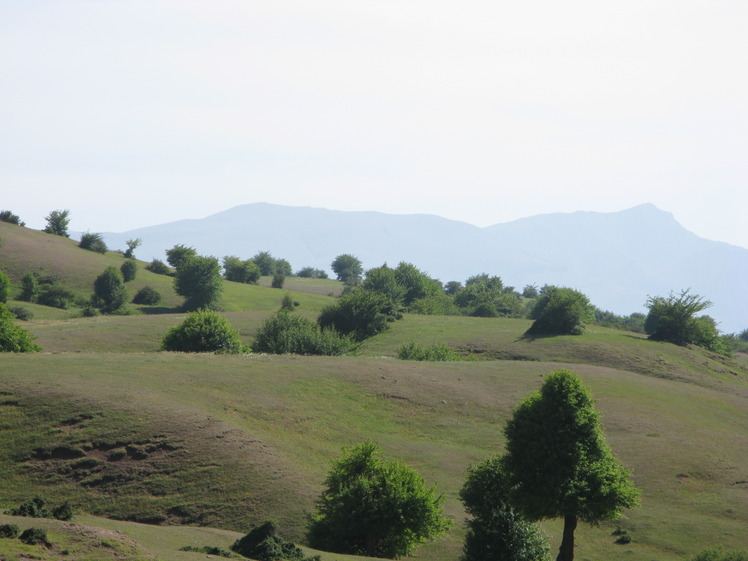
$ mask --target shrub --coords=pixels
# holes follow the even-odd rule
[[[19,299],[28,302],[35,302],[39,294],[39,284],[36,275],[27,272],[22,279],[22,289]]]
[[[64,503],[52,509],[52,517],[58,520],[67,521],[71,520],[73,516],[73,508],[70,502],[66,500]]]
[[[25,222],[21,221],[19,216],[8,210],[0,211],[0,222],[4,222],[13,224],[21,226],[25,226]]]
[[[232,354],[250,352],[250,348],[242,343],[237,330],[223,317],[213,311],[199,310],[189,314],[187,318],[179,325],[171,328],[164,336],[161,349],[167,351],[176,351],[197,353],[208,352]]]
[[[18,525],[12,524],[2,524],[0,527],[0,538],[5,538],[14,539],[18,537],[19,529]]]
[[[40,528],[27,528],[19,537],[20,541],[28,545],[43,545],[47,547],[51,546],[50,542],[48,541],[46,531]]]
[[[11,291],[11,282],[8,276],[0,271],[0,303],[6,303],[10,297]]]
[[[145,286],[138,291],[135,295],[132,301],[133,303],[141,305],[154,305],[158,304],[161,300],[161,294],[156,290],[150,286]]]
[[[218,547],[210,546],[194,547],[196,546],[184,546],[180,548],[180,551],[185,551],[192,552],[201,553],[205,554],[209,556],[219,556],[228,558],[232,557],[232,552],[224,550]]]
[[[691,561],[748,561],[748,551],[726,551],[719,548],[711,548],[701,552],[688,560]]]
[[[363,269],[361,261],[351,254],[340,254],[332,262],[331,267],[337,276],[337,280],[350,284],[357,284],[360,282]]]
[[[667,298],[661,297],[649,297],[646,305],[649,309],[645,324],[645,330],[651,340],[668,342],[683,346],[691,344],[701,346],[723,354],[728,352],[725,342],[721,340],[714,320],[708,316],[693,317],[698,313],[711,306],[711,302],[696,294],[691,294],[689,290],[684,290],[677,296],[672,293]]]
[[[287,542],[277,535],[275,526],[271,521],[266,521],[235,542],[230,549],[240,555],[261,561],[310,561],[319,560],[319,556],[306,557],[301,549],[291,542]]]
[[[346,335],[350,334],[358,341],[377,334],[388,328],[390,323],[402,317],[395,302],[385,295],[362,289],[355,289],[340,297],[337,302],[323,309],[318,319],[319,325],[323,328],[333,328]]]
[[[593,308],[585,295],[573,289],[564,287],[546,286],[542,290],[530,312],[530,318],[535,320],[526,333],[533,335],[581,335],[584,331],[584,324],[592,320],[594,316]]]
[[[124,285],[124,280],[120,271],[115,266],[108,266],[102,274],[97,277],[94,282],[94,295],[91,303],[105,314],[112,313],[122,308],[128,300],[129,296]]]
[[[128,259],[121,265],[120,269],[123,279],[125,283],[132,281],[136,278],[137,270],[137,264],[133,259]]]
[[[198,256],[195,248],[189,247],[182,244],[176,244],[173,248],[166,250],[167,262],[176,269],[185,261],[190,258]]]
[[[9,308],[9,309],[16,319],[23,321],[29,321],[34,318],[34,314],[29,310],[25,308],[20,306]]]
[[[405,360],[428,361],[458,361],[463,360],[461,356],[448,346],[442,343],[435,343],[425,347],[415,342],[411,342],[401,346],[398,352],[398,359]]]
[[[225,256],[223,260],[224,278],[229,281],[250,284],[256,284],[261,276],[260,268],[251,260],[241,260],[237,257],[233,256]]]
[[[379,447],[374,442],[364,442],[354,448],[344,448],[340,458],[335,461],[325,481],[325,489],[317,502],[317,512],[311,517],[307,539],[312,547],[338,553],[394,558],[410,554],[418,544],[434,539],[446,531],[451,524],[442,511],[443,494],[436,494],[435,486],[427,487],[422,477],[411,468],[399,461],[381,460]]]
[[[41,290],[37,299],[37,304],[63,309],[68,309],[73,302],[75,297],[73,293],[65,288],[55,284],[47,285]]]
[[[290,313],[286,310],[282,309],[266,320],[257,332],[253,348],[257,352],[281,354],[321,355],[336,356],[344,354],[351,349],[352,344],[349,338],[340,336],[334,329],[326,328],[320,328],[318,324],[299,316]]]
[[[133,259],[135,258],[134,254],[134,250],[141,245],[142,241],[139,237],[135,239],[131,239],[126,241],[128,248],[123,254],[125,258],[129,259]]]
[[[271,284],[271,287],[281,289],[283,286],[285,281],[285,277],[284,273],[276,272],[273,276]]]
[[[104,254],[108,249],[101,234],[97,233],[83,233],[79,243],[80,248]]]
[[[283,310],[292,311],[297,304],[298,306],[298,302],[294,302],[289,293],[286,293],[283,298],[281,302],[281,309]]]
[[[19,516],[37,518],[54,518],[60,520],[67,521],[71,519],[73,515],[73,508],[69,501],[66,501],[62,504],[51,509],[47,508],[45,499],[36,496],[32,499],[25,501],[17,508],[8,510],[7,514],[14,516]]]
[[[41,350],[41,347],[32,341],[36,338],[26,330],[15,324],[15,318],[5,304],[0,303],[0,352],[37,352]]]
[[[297,277],[305,278],[309,278],[328,279],[328,274],[323,270],[314,268],[308,266],[303,268],[296,272]]]
[[[163,261],[157,259],[153,259],[149,264],[145,266],[145,269],[156,274],[165,275],[169,276],[173,274],[173,270],[168,267]]]
[[[210,309],[215,307],[223,289],[223,280],[220,273],[220,266],[217,259],[213,257],[194,256],[187,258],[180,262],[175,275],[174,286],[176,293],[185,298],[183,306],[185,310]]]

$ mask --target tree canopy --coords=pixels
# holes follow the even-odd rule
[[[361,261],[351,254],[341,254],[334,259],[331,265],[332,270],[337,276],[337,280],[350,284],[357,284],[360,282],[363,269]]]
[[[13,314],[4,303],[0,303],[0,352],[37,352],[41,350],[40,346],[33,342],[35,337],[26,330],[18,326],[15,322],[15,318]]]
[[[70,211],[66,209],[66,210],[52,210],[49,215],[45,217],[47,223],[43,231],[52,234],[64,237],[69,237],[68,228],[70,220]]]
[[[111,313],[121,309],[128,302],[129,297],[122,274],[115,266],[110,266],[94,280],[94,295],[91,303],[98,308],[104,313]]]
[[[638,492],[629,479],[629,472],[617,462],[605,440],[601,427],[599,413],[595,410],[591,396],[576,374],[567,370],[560,370],[548,375],[540,391],[522,401],[505,427],[506,451],[503,461],[512,491],[512,502],[530,520],[564,517],[564,534],[557,561],[573,561],[574,533],[578,519],[592,524],[619,516],[622,510],[636,505]]]
[[[711,302],[696,294],[692,294],[689,289],[681,291],[679,295],[671,294],[667,297],[649,297],[646,304],[649,310],[645,323],[645,330],[651,340],[670,342],[682,346],[693,344],[708,347],[719,335],[713,320],[707,316],[695,317],[696,314],[710,307]]]
[[[442,512],[443,495],[436,494],[435,486],[427,487],[422,477],[401,461],[380,459],[380,446],[368,441],[351,448],[344,448],[341,457],[335,461],[325,481],[325,489],[318,501],[316,513],[312,517],[308,533],[309,544],[315,548],[340,553],[395,558],[411,553],[417,545],[434,539],[446,531],[450,524]]]
[[[162,343],[162,350],[198,353],[208,352],[230,354],[250,352],[250,348],[242,343],[238,331],[227,319],[210,310],[198,310],[193,312],[179,325],[171,328],[164,337]]]
[[[223,281],[220,273],[221,269],[217,259],[213,257],[191,256],[180,262],[175,274],[174,285],[176,293],[185,298],[183,306],[185,310],[192,311],[202,308],[207,309],[214,308],[219,300],[223,289]]]
[[[541,289],[540,294],[530,312],[530,319],[535,320],[527,333],[533,335],[581,335],[584,331],[584,325],[594,319],[594,309],[589,300],[583,293],[567,287],[546,286]]]

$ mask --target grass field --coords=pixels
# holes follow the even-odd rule
[[[343,447],[369,438],[378,441],[388,457],[402,458],[445,494],[445,511],[456,523],[446,536],[417,550],[414,559],[457,561],[464,533],[464,512],[457,497],[469,466],[503,450],[503,425],[519,401],[540,386],[545,375],[561,367],[578,372],[596,399],[609,443],[642,491],[641,507],[627,512],[623,520],[577,529],[577,560],[677,561],[713,545],[748,549],[748,361],[742,355],[729,360],[701,350],[648,341],[639,335],[592,326],[583,337],[524,338],[527,320],[407,316],[388,331],[364,342],[351,357],[193,355],[157,352],[164,333],[184,317],[177,313],[152,313],[130,316],[71,317],[69,312],[14,302],[32,310],[37,318],[22,325],[36,335],[43,353],[0,355],[0,512],[38,494],[57,504],[69,498],[79,511],[72,524],[0,516],[0,523],[47,527],[53,549],[0,539],[0,559],[131,559],[192,560],[206,555],[177,551],[184,545],[228,547],[240,534],[266,519],[275,519],[284,538],[303,540],[307,513],[311,512],[330,464]],[[98,255],[77,248],[74,242],[0,223],[0,267],[16,281],[34,266],[55,274],[84,295],[106,263],[121,264],[119,254]],[[285,290],[226,283],[223,312],[250,345],[259,324],[278,307]],[[299,304],[296,312],[313,318],[341,285],[332,280],[289,279],[286,289]],[[472,360],[449,363],[424,363],[395,360],[400,345],[410,342],[448,344]],[[171,291],[171,279],[141,271],[136,281]],[[560,541],[560,520],[543,523],[555,551]],[[611,533],[620,525],[634,539],[629,545],[616,545]],[[355,559],[322,553],[324,561]],[[179,305],[173,293],[165,307]]]

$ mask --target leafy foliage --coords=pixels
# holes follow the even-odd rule
[[[260,561],[319,561],[319,556],[306,557],[301,549],[291,542],[287,542],[277,535],[275,525],[270,521],[266,521],[238,540],[231,546],[231,550],[241,555]]]
[[[189,259],[197,256],[197,252],[194,248],[186,246],[183,244],[177,244],[169,250],[166,250],[167,262],[176,269],[184,262]]]
[[[271,283],[271,287],[279,289],[283,287],[285,280],[285,274],[276,271],[273,276]]]
[[[533,335],[581,335],[584,331],[584,324],[593,320],[594,310],[587,297],[580,292],[567,287],[545,286],[541,292],[530,312],[530,318],[535,320],[526,333]]]
[[[323,270],[308,266],[303,268],[296,272],[296,277],[306,278],[328,279],[328,274]]]
[[[81,235],[79,246],[81,248],[103,254],[108,250],[101,233],[92,233],[88,232]]]
[[[47,223],[43,231],[52,234],[64,237],[69,237],[68,228],[70,220],[70,210],[53,210],[45,219]]]
[[[254,344],[254,351],[275,354],[328,355],[336,356],[344,354],[351,350],[352,344],[350,338],[341,336],[333,329],[321,329],[318,324],[299,316],[292,314],[287,310],[282,309],[267,319],[258,330]]]
[[[592,398],[576,374],[567,370],[560,370],[548,375],[539,392],[522,401],[505,427],[507,453],[502,459],[512,491],[512,503],[530,520],[565,517],[564,535],[559,555],[560,561],[573,559],[573,533],[578,519],[592,524],[619,516],[622,510],[636,505],[638,492],[628,478],[628,473],[613,456],[603,434],[598,413],[594,408]]]
[[[160,260],[154,258],[149,264],[145,266],[145,269],[154,273],[154,274],[167,275],[171,275],[173,272],[167,265]]]
[[[68,309],[74,300],[75,296],[70,290],[53,282],[53,283],[43,285],[36,300],[38,304],[63,309]]]
[[[224,278],[229,281],[250,284],[256,284],[261,276],[261,272],[259,266],[251,260],[242,260],[235,256],[225,256],[223,260]]]
[[[15,323],[15,317],[5,304],[0,303],[0,352],[37,352],[41,350],[41,347],[33,342],[35,337]]]
[[[25,226],[25,222],[21,221],[19,216],[8,210],[2,210],[0,213],[0,222],[4,222],[13,224],[21,226]]]
[[[691,294],[689,290],[684,290],[678,295],[670,294],[667,298],[661,297],[650,297],[645,305],[650,309],[645,322],[645,330],[651,340],[669,342],[682,346],[691,344],[701,346],[717,352],[725,353],[727,349],[722,346],[716,324],[713,319],[708,316],[695,317],[696,314],[711,306],[711,302],[696,294]]]
[[[10,539],[14,539],[18,537],[19,531],[19,527],[14,524],[0,524],[0,538]]]
[[[124,282],[129,282],[135,279],[137,272],[137,263],[132,259],[128,259],[123,262],[120,268],[121,273],[123,277]]]
[[[261,251],[256,254],[252,259],[252,260],[259,268],[262,276],[272,276],[275,272],[275,260],[270,252],[265,251]]]
[[[520,295],[512,287],[504,285],[500,277],[484,274],[475,275],[466,280],[465,285],[457,290],[454,297],[454,303],[469,315],[477,317],[520,317],[522,310],[522,303]]]
[[[402,261],[394,271],[396,279],[399,285],[403,287],[404,291],[403,303],[407,306],[419,299],[435,295],[443,291],[441,283],[436,280],[431,278],[412,264]]]
[[[242,343],[238,332],[228,320],[213,311],[207,310],[199,310],[189,314],[187,318],[179,325],[171,328],[166,334],[162,342],[162,350],[197,353],[209,352],[225,354],[233,354],[250,352],[250,348]]]
[[[537,527],[522,517],[511,504],[509,483],[505,473],[501,457],[497,455],[470,469],[465,483],[460,492],[460,497],[467,512],[472,518],[467,521],[468,530],[465,538],[462,561],[483,561],[487,559],[505,559],[515,561],[544,561],[548,559],[549,548],[545,537]]]
[[[46,530],[39,528],[27,528],[19,537],[20,541],[28,545],[43,545],[49,548],[51,545],[47,538]]]
[[[10,312],[14,315],[15,318],[24,321],[29,321],[33,319],[35,315],[31,311],[23,307],[19,306],[16,306],[9,308]]]
[[[126,241],[127,249],[124,253],[124,257],[128,259],[135,259],[134,250],[142,244],[142,240],[140,238],[136,238],[132,239]]]
[[[397,358],[403,360],[428,361],[459,361],[463,358],[456,352],[444,343],[436,343],[426,346],[421,345],[415,342],[411,342],[399,347]]]
[[[349,334],[359,341],[383,331],[389,327],[389,323],[401,317],[396,305],[388,296],[363,289],[356,289],[339,297],[336,303],[323,309],[318,319],[319,325],[324,328],[333,328],[344,334]]]
[[[133,298],[132,302],[139,305],[155,305],[160,303],[162,297],[160,293],[151,286],[145,286],[138,291]]]
[[[399,461],[387,461],[379,458],[381,451],[377,445],[369,441],[352,448],[344,448],[341,457],[335,461],[325,481],[325,488],[317,504],[317,509],[310,522],[308,540],[312,547],[334,552],[391,558],[410,554],[417,545],[438,537],[449,527],[449,521],[443,515],[441,505],[444,496],[435,494],[435,486],[426,487],[423,479],[415,471]]]
[[[223,288],[223,281],[220,274],[220,266],[217,259],[213,257],[193,256],[181,261],[176,271],[174,283],[175,292],[186,299],[183,305],[184,309],[190,311],[200,309],[210,309],[215,307],[220,298]]]
[[[394,269],[390,268],[385,264],[380,267],[374,268],[366,272],[366,278],[361,284],[361,288],[387,296],[397,305],[403,304],[407,288],[398,282]]]
[[[106,314],[114,312],[121,309],[126,304],[129,299],[129,295],[125,287],[124,280],[121,272],[114,265],[106,268],[104,272],[97,277],[94,282],[94,295],[92,299],[92,304],[102,312]]]
[[[24,502],[18,507],[10,510],[6,513],[12,516],[17,516],[37,518],[52,518],[65,521],[71,520],[73,516],[73,508],[69,501],[66,501],[60,505],[52,508],[47,508],[46,500],[37,496]]]
[[[0,272],[0,303],[6,303],[10,297],[11,293],[11,282],[8,276],[1,271]]]
[[[361,261],[351,254],[341,254],[334,259],[331,265],[332,270],[336,275],[338,280],[350,284],[357,284],[360,282],[363,269]]]
[[[39,284],[36,275],[27,272],[22,279],[22,287],[20,297],[21,300],[28,302],[35,302],[39,294]]]

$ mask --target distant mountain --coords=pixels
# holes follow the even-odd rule
[[[748,328],[748,249],[703,239],[684,229],[672,215],[648,204],[615,213],[579,212],[541,215],[483,228],[430,215],[394,215],[375,212],[349,212],[307,207],[291,207],[259,203],[239,206],[201,219],[180,221],[133,230],[119,234],[109,233],[104,236],[109,248],[125,248],[127,239],[140,238],[144,241],[135,254],[142,259],[165,258],[165,250],[179,243],[195,247],[201,255],[250,257],[262,250],[290,261],[295,271],[307,265],[329,271],[332,260],[341,253],[353,253],[369,268],[384,264],[396,265],[401,261],[410,262],[442,281],[460,280],[482,272],[501,276],[505,283],[521,289],[527,284],[555,284],[576,288],[587,294],[596,306],[621,314],[645,311],[644,304],[648,295],[663,295],[686,288],[711,300],[715,305],[707,311],[726,333]]]

